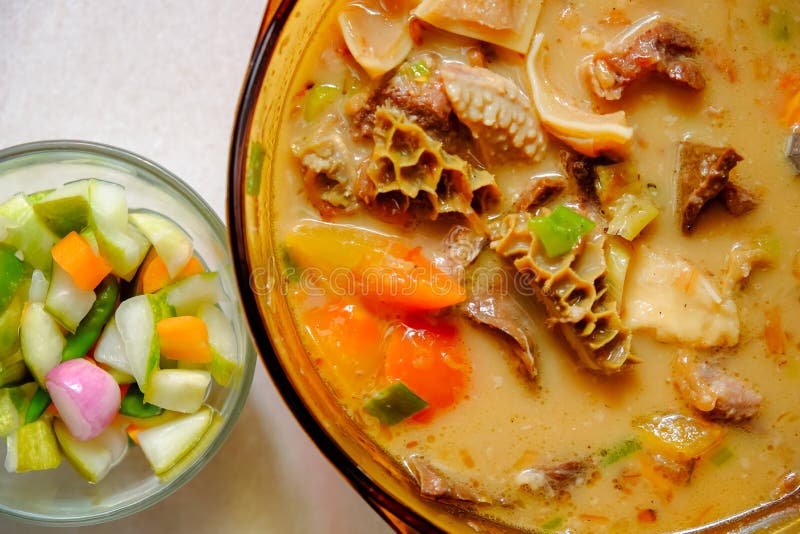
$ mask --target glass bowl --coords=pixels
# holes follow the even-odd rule
[[[90,177],[116,182],[126,188],[130,208],[144,208],[168,214],[193,238],[195,250],[210,270],[219,272],[224,291],[232,304],[225,311],[234,324],[240,368],[227,388],[213,386],[206,401],[222,415],[222,424],[203,439],[207,446],[186,469],[168,482],[159,482],[142,454],[134,450],[98,484],[90,484],[80,477],[66,461],[54,471],[10,473],[0,468],[0,512],[20,521],[35,524],[80,526],[110,521],[142,510],[162,500],[185,484],[209,462],[228,436],[247,398],[254,371],[256,357],[240,307],[236,303],[236,288],[224,225],[204,200],[181,180],[162,167],[140,156],[115,147],[80,141],[43,141],[11,147],[0,151],[0,199],[6,199],[18,192],[29,193],[58,186],[69,181]],[[5,457],[5,440],[0,440],[0,457]]]
[[[506,532],[507,527],[485,521],[453,507],[421,498],[418,489],[402,468],[378,450],[340,407],[317,373],[302,343],[287,303],[281,279],[279,252],[270,213],[274,180],[278,179],[273,164],[281,117],[302,54],[335,0],[285,0],[277,4],[272,2],[258,34],[240,101],[232,142],[229,166],[228,204],[229,229],[243,306],[261,356],[277,387],[297,419],[318,447],[359,493],[393,528],[400,532]],[[796,531],[800,528],[800,493],[800,489],[777,501],[687,532],[698,533]],[[264,153],[254,158],[253,143],[259,144]]]

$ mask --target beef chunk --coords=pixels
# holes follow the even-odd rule
[[[791,134],[787,140],[785,154],[797,174],[800,175],[800,132],[796,131]]]
[[[563,176],[554,174],[549,175],[535,176],[530,179],[526,187],[519,196],[514,205],[515,211],[526,211],[541,206],[564,191],[567,186],[567,181]]]
[[[435,467],[422,457],[418,455],[412,455],[405,460],[405,465],[419,485],[421,495],[434,499],[451,500],[481,504],[488,504],[494,501],[482,493],[470,485],[455,481],[452,477]]]
[[[742,380],[728,375],[718,368],[704,363],[697,363],[689,356],[684,354],[678,357],[673,366],[673,383],[686,402],[694,408],[704,413],[711,419],[715,419],[738,423],[752,418],[757,414],[762,400],[761,396]]]
[[[537,466],[523,470],[516,476],[516,482],[534,492],[542,492],[549,497],[567,490],[572,486],[584,484],[592,480],[597,467],[591,460],[577,460],[549,466]]]
[[[729,183],[729,173],[742,158],[735,150],[729,147],[713,147],[688,141],[684,141],[680,144],[678,156],[679,161],[676,179],[676,207],[681,227],[684,233],[690,232],[701,210],[709,200],[713,199],[722,192]]]
[[[737,216],[743,215],[755,209],[759,203],[759,198],[749,190],[742,186],[733,182],[729,182],[723,189],[720,195],[726,208],[732,215]]]
[[[624,88],[648,72],[657,72],[682,85],[695,90],[702,90],[705,86],[705,78],[698,64],[694,59],[698,46],[694,38],[683,30],[668,22],[658,21],[631,32],[620,41],[594,54],[587,63],[582,65],[582,71],[589,86],[596,95],[607,100],[618,100],[621,96]]]

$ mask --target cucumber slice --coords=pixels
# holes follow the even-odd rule
[[[14,433],[7,438],[7,453],[5,465],[6,470],[10,472],[21,472],[35,470],[44,470],[58,468],[61,462],[61,455],[56,437],[53,431],[51,418],[44,418],[31,423],[23,425]]]
[[[150,295],[139,295],[123,301],[119,306],[115,314],[116,325],[125,347],[125,353],[130,369],[130,373],[135,377],[141,391],[147,392],[151,374],[158,366],[160,351],[159,341],[156,332],[156,313]]]
[[[89,221],[89,228],[94,232],[101,255],[112,265],[113,272],[127,281],[131,280],[143,259],[150,245],[149,241],[132,225],[128,221],[128,210],[124,187],[113,183],[97,180],[91,180],[89,186],[89,202],[90,206]]]
[[[7,387],[0,389],[0,437],[7,437],[16,431],[21,425],[25,423],[25,417],[30,401],[38,388],[36,382],[31,382],[15,387]]]
[[[0,358],[12,355],[19,350],[19,339],[20,323],[25,303],[24,295],[24,291],[18,291],[7,307],[0,315]]]
[[[45,388],[45,375],[60,362],[65,340],[57,323],[44,308],[41,303],[32,303],[24,311],[20,326],[20,341],[23,358],[31,373],[39,384]]]
[[[43,199],[48,195],[56,190],[51,188],[49,189],[41,190],[26,195],[27,200],[33,205]]]
[[[159,293],[165,295],[167,303],[174,307],[176,315],[195,315],[200,307],[205,304],[215,304],[224,299],[224,293],[221,286],[218,273],[214,272],[204,272],[187,277],[164,288]]]
[[[37,216],[28,199],[23,194],[17,194],[0,206],[0,218],[8,224],[3,242],[22,252],[25,261],[34,267],[48,273],[52,263],[51,250],[58,240],[58,236],[51,231]]]
[[[126,353],[125,344],[116,325],[116,321],[113,316],[107,324],[98,340],[94,353],[94,359],[98,362],[102,363],[115,370],[129,375],[133,375],[133,371],[128,360]]]
[[[21,352],[19,351],[4,357],[0,360],[0,388],[20,383],[29,378],[28,370]]]
[[[218,412],[212,412],[212,420],[208,428],[196,445],[172,467],[166,471],[158,475],[162,482],[168,482],[174,479],[182,473],[200,457],[208,448],[219,433],[222,427],[223,418]]]
[[[209,369],[214,380],[222,386],[227,386],[232,376],[239,366],[236,339],[233,326],[224,313],[217,306],[205,304],[199,308],[198,317],[204,321],[207,327],[209,338],[209,344],[212,350],[212,359]]]
[[[64,423],[60,420],[55,420],[53,426],[56,437],[67,460],[80,475],[91,483],[96,483],[103,479],[113,467],[121,460],[128,448],[127,434],[119,427],[112,424],[98,436],[86,441],[80,441],[73,437]]]
[[[44,303],[46,298],[49,287],[49,281],[42,271],[35,269],[32,273],[28,297],[29,302],[35,302]]]
[[[51,192],[33,204],[33,209],[42,221],[54,232],[60,236],[64,236],[72,231],[80,232],[87,226],[89,215],[89,180],[79,180],[74,182],[70,182]]]
[[[0,246],[0,311],[4,310],[9,304],[14,297],[21,282],[26,273],[25,265],[16,255],[15,250],[5,246]]]
[[[164,262],[171,279],[175,278],[193,255],[193,244],[191,238],[173,221],[159,214],[148,212],[140,212],[130,214],[130,219],[152,244],[158,254]]]
[[[93,230],[87,227],[82,232],[81,230],[80,234],[89,244],[93,251],[96,255],[100,255],[99,247],[96,236]]]
[[[144,402],[170,410],[183,413],[194,413],[201,407],[205,399],[211,379],[210,372],[202,370],[176,369],[159,369],[152,373],[149,388],[144,395]]]
[[[45,301],[45,309],[63,325],[67,330],[74,333],[81,321],[91,309],[96,299],[96,293],[92,290],[82,290],[75,283],[70,274],[63,270],[57,263],[53,263],[50,283]]]
[[[156,475],[161,475],[172,467],[191,451],[200,441],[211,425],[212,419],[212,413],[210,408],[203,406],[193,414],[185,415],[163,424],[140,431],[137,436],[141,449]]]

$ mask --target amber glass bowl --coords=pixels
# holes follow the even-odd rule
[[[270,209],[273,197],[273,180],[279,179],[273,164],[286,99],[304,51],[328,11],[335,4],[334,0],[286,0],[278,3],[273,0],[267,9],[254,49],[239,105],[232,143],[229,166],[228,212],[229,230],[240,293],[250,327],[262,358],[275,384],[297,419],[319,448],[375,510],[400,532],[444,532],[506,531],[502,525],[490,524],[456,509],[421,498],[418,490],[401,467],[375,447],[340,407],[317,373],[303,345],[286,300],[276,248],[281,236],[276,236]],[[780,529],[785,532],[796,532],[800,525],[800,492],[781,500],[691,532],[765,532]]]

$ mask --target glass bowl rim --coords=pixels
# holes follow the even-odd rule
[[[144,510],[165,499],[186,484],[210,462],[228,438],[247,400],[255,369],[256,351],[243,312],[240,308],[239,315],[235,320],[242,323],[245,332],[246,344],[241,348],[242,368],[240,387],[233,391],[232,408],[226,416],[217,435],[205,451],[177,477],[166,483],[161,483],[152,491],[122,505],[99,513],[87,513],[80,516],[60,516],[26,512],[0,503],[0,513],[16,521],[29,524],[48,526],[88,526],[120,519]],[[111,161],[118,161],[156,177],[160,182],[177,192],[179,197],[188,202],[208,225],[215,239],[224,246],[228,259],[232,260],[230,241],[222,220],[205,200],[189,185],[173,173],[154,161],[131,151],[107,144],[83,140],[63,139],[55,139],[23,143],[0,149],[0,165],[17,158],[58,152],[93,155]],[[142,177],[135,176],[136,181]]]

